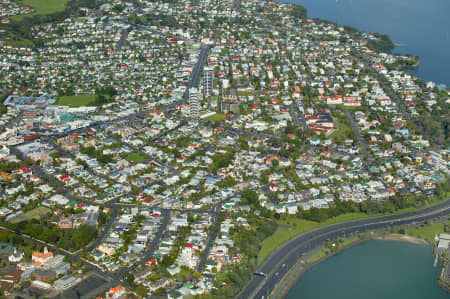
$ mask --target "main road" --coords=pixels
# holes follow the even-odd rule
[[[312,249],[329,240],[364,231],[368,231],[389,228],[393,226],[410,224],[443,217],[450,215],[450,198],[441,203],[413,212],[369,218],[341,223],[336,224],[316,229],[296,237],[279,248],[271,255],[258,267],[257,271],[265,273],[265,277],[255,275],[243,291],[236,297],[240,299],[255,298],[267,298],[274,289],[284,275],[295,265],[299,258]]]
[[[190,82],[189,81],[188,87],[184,95],[184,99],[187,103],[188,100],[189,94],[189,88],[195,87],[199,87],[200,77],[201,75],[203,70],[203,66],[204,66],[207,60],[211,46],[202,46],[200,50],[199,56],[196,64],[193,69]]]

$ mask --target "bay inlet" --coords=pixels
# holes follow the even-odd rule
[[[450,19],[447,15],[450,11],[450,0],[432,0],[426,1],[418,0],[297,0],[282,0],[286,2],[302,5],[307,9],[309,18],[318,18],[335,22],[339,24],[352,26],[366,32],[377,32],[388,34],[396,45],[400,45],[393,51],[397,53],[410,54],[420,57],[420,67],[410,72],[426,82],[432,81],[438,84],[444,84],[450,87]]]
[[[397,241],[391,241],[369,240],[345,250],[314,266],[305,272],[286,296],[287,299],[295,299],[299,298],[306,299],[357,299],[361,298],[368,299],[444,299],[448,299],[450,295],[436,284],[439,267],[433,267],[433,258],[431,246]]]

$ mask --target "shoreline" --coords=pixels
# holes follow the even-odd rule
[[[355,241],[350,243],[339,249],[335,252],[331,254],[325,256],[317,260],[312,262],[308,262],[308,260],[305,260],[302,269],[299,271],[295,271],[296,264],[294,267],[294,273],[290,274],[293,275],[291,280],[286,282],[286,286],[281,286],[280,294],[279,298],[285,298],[289,292],[299,281],[304,273],[313,267],[329,259],[330,258],[335,256],[341,252],[347,249],[358,245],[368,240],[362,239],[356,239]],[[298,263],[303,260],[299,259]],[[279,287],[277,286],[274,290],[275,290]],[[283,278],[280,283],[285,279]],[[289,279],[288,271],[288,277]]]
[[[281,287],[282,288],[279,292],[279,296],[274,298],[285,298],[290,291],[299,281],[304,273],[310,269],[318,264],[323,262],[335,256],[345,250],[358,245],[365,242],[369,240],[386,241],[397,241],[420,245],[432,246],[433,245],[423,239],[418,238],[407,235],[400,234],[396,233],[390,233],[388,234],[371,236],[366,239],[358,239],[350,243],[339,249],[335,252],[310,263],[306,260],[305,260],[302,268],[298,270],[295,269],[302,260],[300,258],[293,268],[293,273],[288,272],[286,275],[279,283],[272,293],[276,290]],[[444,290],[450,293],[450,287],[444,284],[439,280],[439,275],[440,271],[438,273],[438,278],[436,281],[437,285]],[[289,279],[285,283],[282,281]],[[290,280],[289,277],[293,277]]]
[[[403,234],[394,233],[390,233],[382,236],[377,236],[372,239],[376,240],[380,240],[397,241],[405,242],[414,244],[425,245],[431,246],[431,244],[425,240],[423,239],[418,238]]]
[[[332,23],[343,27],[347,27],[355,30],[359,33],[374,34],[378,33],[375,31],[366,31],[359,28],[355,27],[357,25],[347,25],[341,22],[337,21],[331,21],[326,19],[322,17],[313,17],[309,16],[309,12],[307,7],[303,4],[297,3],[292,0],[275,0],[275,2],[291,4],[297,6],[302,6],[306,11],[306,18],[309,19],[318,20],[324,22]],[[413,53],[399,53],[395,52],[395,49],[409,46],[407,44],[397,43],[391,39],[391,34],[385,33],[381,33],[387,36],[392,40],[393,49],[385,53],[395,55],[397,54],[402,55],[413,55]],[[433,80],[429,78],[427,79],[421,76],[415,75],[413,77],[426,82],[430,81],[440,85],[445,85],[446,88],[450,88],[450,84],[446,82],[442,82],[443,80]],[[409,70],[418,70],[420,66],[420,62],[411,66],[401,67],[397,70],[406,72]]]

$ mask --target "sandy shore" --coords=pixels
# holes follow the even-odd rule
[[[400,234],[389,234],[381,236],[375,238],[375,239],[384,240],[391,240],[408,242],[416,244],[424,244],[428,245],[430,244],[426,241],[422,239],[416,238],[411,236]]]

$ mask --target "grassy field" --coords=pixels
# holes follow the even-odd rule
[[[52,212],[52,210],[48,208],[44,207],[38,207],[25,213],[9,221],[13,224],[33,219],[37,219],[39,220],[42,216]]]
[[[12,32],[5,32],[0,38],[3,38],[6,42],[7,44],[11,44],[17,47],[31,47],[33,46],[33,42],[31,40],[25,39],[17,35]]]
[[[213,115],[208,117],[204,118],[205,121],[217,122],[221,121],[225,119],[225,114],[221,113],[217,113]]]
[[[351,214],[346,214],[335,217],[321,223],[306,220],[297,218],[290,218],[287,220],[280,220],[279,223],[290,227],[293,229],[289,230],[281,227],[278,227],[274,234],[268,238],[264,240],[258,256],[258,263],[262,263],[270,254],[284,243],[288,241],[298,235],[309,231],[313,229],[328,225],[334,224],[339,222],[343,222],[360,219],[368,217],[367,214],[361,213],[353,213]]]
[[[237,92],[238,96],[254,96],[254,91],[239,91]]]
[[[334,132],[329,136],[336,142],[340,141],[342,142],[346,140],[347,139],[355,139],[355,133],[354,133],[345,114],[341,113],[339,117],[335,117],[335,120],[337,124],[337,128],[335,132]]]
[[[434,240],[435,236],[441,234],[439,233],[444,233],[444,223],[438,223],[436,224],[432,224],[421,227],[410,229],[405,230],[405,234],[418,238],[423,239],[432,244],[436,243],[435,242]]]
[[[97,96],[93,95],[77,95],[75,96],[65,96],[59,97],[56,103],[56,105],[66,106],[73,107],[77,107],[88,106],[94,102]]]
[[[137,152],[135,152],[128,154],[126,157],[126,159],[130,161],[135,163],[139,163],[144,162],[147,158],[143,155]]]
[[[23,0],[17,2],[25,6],[33,7],[35,10],[35,12],[31,14],[27,14],[14,16],[11,19],[19,21],[25,17],[31,17],[35,15],[44,15],[62,11],[65,9],[65,5],[70,1],[68,0]]]

